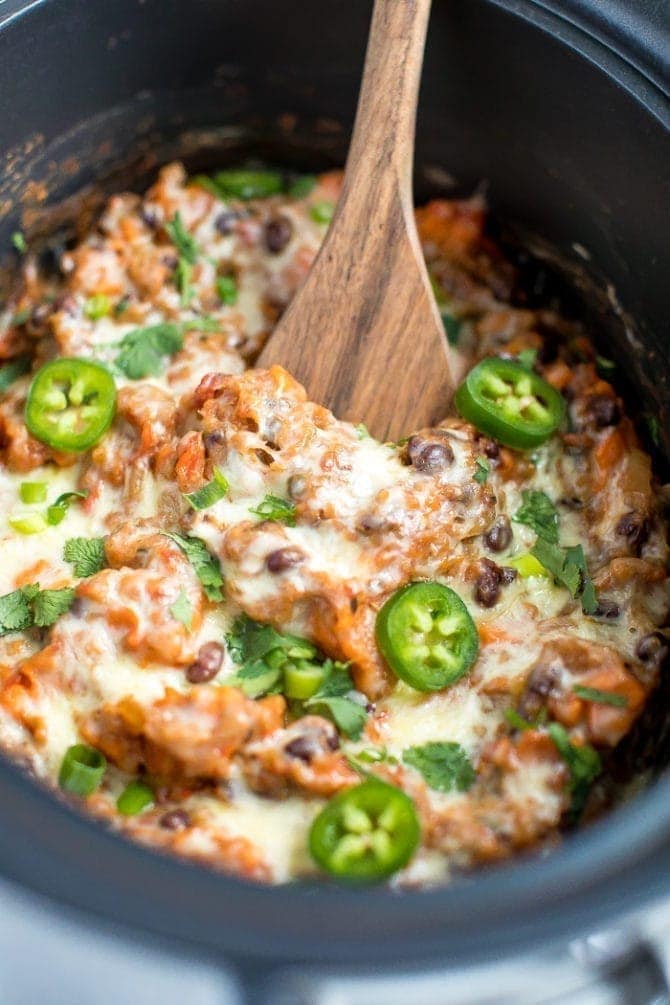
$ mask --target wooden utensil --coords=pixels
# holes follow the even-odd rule
[[[431,0],[375,0],[363,79],[341,196],[329,232],[306,280],[264,348],[256,365],[281,364],[306,386],[311,398],[330,407],[338,417],[363,423],[380,439],[396,439],[444,417],[453,394],[447,343],[421,251],[413,214],[412,173],[416,108]]]

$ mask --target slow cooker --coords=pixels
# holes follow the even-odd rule
[[[590,1002],[670,1000],[667,966],[670,943],[670,792],[668,731],[659,707],[652,740],[634,752],[651,782],[607,817],[568,838],[559,850],[458,879],[449,888],[401,893],[306,884],[275,888],[257,887],[133,845],[59,803],[11,764],[0,759],[0,857],[3,946],[0,962],[0,997],[4,1003],[227,1001],[327,1002]],[[662,433],[670,404],[670,249],[668,241],[670,194],[670,5],[660,0],[434,0],[417,125],[416,196],[470,192],[482,185],[502,231],[541,284],[543,261],[570,286],[627,375],[633,414],[647,414]],[[313,170],[344,162],[355,106],[371,6],[369,0],[322,0],[318,4],[257,0],[4,0],[0,4],[0,248],[20,225],[32,241],[63,228],[82,206],[93,213],[103,194],[122,187],[142,187],[160,163],[177,156],[198,167],[255,159]]]

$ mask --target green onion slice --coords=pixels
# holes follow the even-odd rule
[[[85,744],[80,743],[69,747],[64,756],[59,775],[59,785],[62,790],[77,796],[84,798],[91,795],[100,785],[106,768],[106,759],[101,752]]]
[[[47,499],[47,482],[21,482],[19,489],[19,493],[21,501],[26,504],[42,503]]]
[[[155,799],[154,793],[150,786],[143,782],[137,779],[130,782],[119,796],[116,805],[120,813],[125,816],[134,816],[153,806]]]

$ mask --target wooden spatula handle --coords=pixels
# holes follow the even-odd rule
[[[365,65],[353,134],[348,156],[342,202],[350,189],[355,186],[365,203],[365,194],[376,200],[379,195],[379,183],[393,183],[388,171],[389,161],[395,165],[397,184],[410,201],[416,112],[423,56],[432,0],[375,0]],[[370,151],[374,151],[374,165],[370,164]]]

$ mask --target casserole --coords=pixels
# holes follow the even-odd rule
[[[632,379],[663,425],[667,353],[661,335],[666,315],[666,253],[656,215],[667,199],[667,98],[651,78],[580,30],[534,4],[476,4],[454,19],[445,5],[437,5],[428,53],[417,149],[419,188],[435,186],[435,164],[445,164],[466,186],[488,176],[491,201],[503,218],[519,220],[564,249],[576,244],[579,282],[588,287],[582,268],[585,252],[614,284],[590,300],[598,310],[609,304],[613,355],[633,362]],[[139,132],[145,160],[135,160],[139,169],[191,148],[240,151],[239,133],[210,131],[219,122],[256,122],[255,151],[265,156],[280,149],[296,163],[340,161],[347,137],[336,122],[350,121],[368,6],[332,4],[327,35],[296,10],[294,31],[286,32],[286,13],[268,5],[191,5],[192,38],[178,31],[184,7],[119,4],[110,12],[97,5],[63,5],[42,2],[20,14],[10,6],[1,31],[3,88],[10,110],[2,146],[11,152],[2,185],[4,235],[16,229],[18,196],[29,188],[22,205],[29,228],[42,226],[42,183],[53,199],[74,193],[131,147],[123,138]],[[664,780],[544,862],[521,863],[443,892],[407,895],[389,910],[387,893],[373,890],[362,899],[347,891],[302,889],[261,891],[153,857],[71,816],[2,764],[3,802],[13,808],[2,838],[2,862],[7,873],[59,897],[151,929],[241,953],[320,959],[469,959],[520,942],[580,928],[661,888],[668,821]],[[286,107],[311,122],[309,141],[287,130]],[[34,89],[29,96],[21,63],[31,39]],[[36,813],[41,816],[40,843],[21,841]],[[243,71],[233,41],[244,34],[249,58]],[[280,29],[295,48],[277,52],[273,43]],[[88,40],[79,60],[70,59],[75,38]],[[59,74],[64,82],[57,105],[49,99]],[[219,37],[229,39],[228,59],[221,59]],[[617,114],[604,118],[598,110],[615,106]],[[344,54],[329,65],[324,52]],[[630,145],[636,148],[635,169],[631,171]],[[275,134],[266,123],[280,115]],[[235,918],[235,926],[217,923],[225,917]],[[105,878],[97,871],[104,857]],[[358,53],[348,43],[358,37]]]

